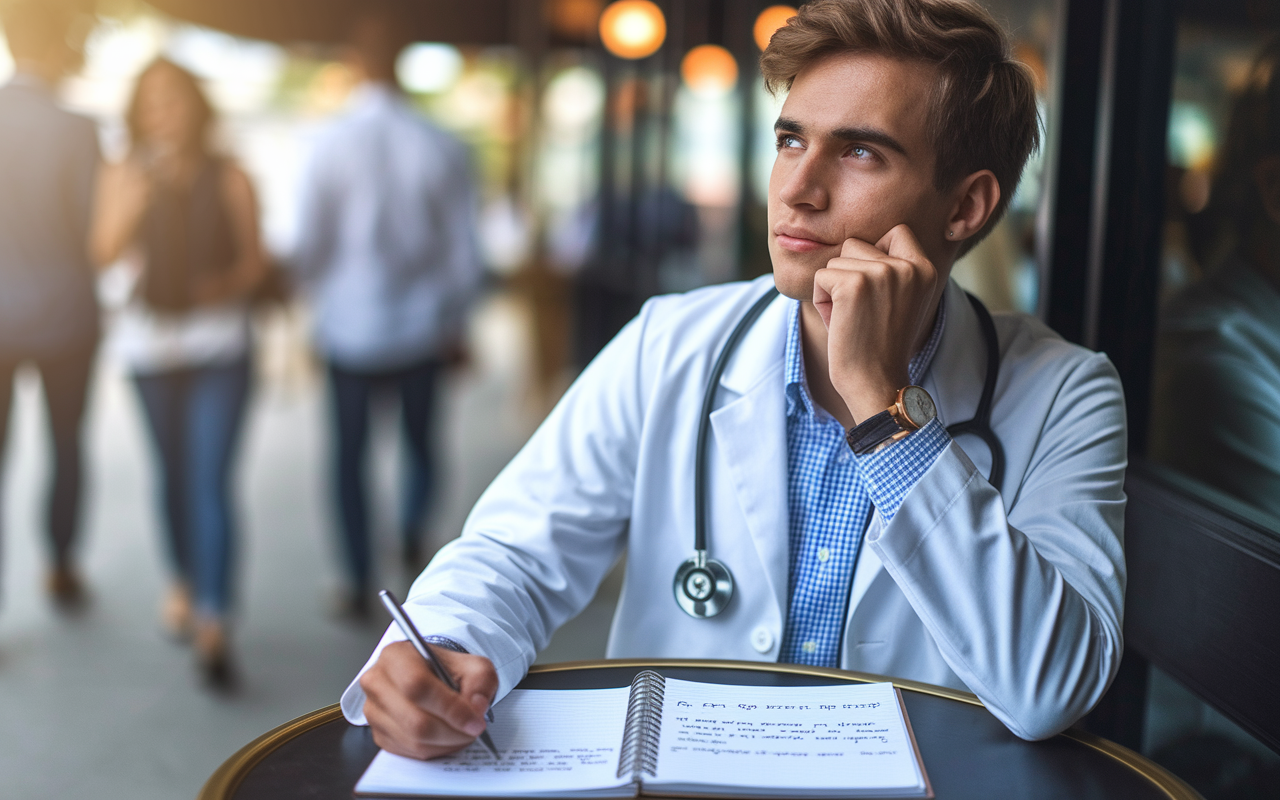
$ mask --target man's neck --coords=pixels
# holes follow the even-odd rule
[[[828,331],[819,313],[811,301],[801,301],[800,332],[806,379],[810,395],[815,403],[829,413],[847,429],[853,427],[855,419],[831,380],[828,352]],[[933,313],[929,315],[930,323],[924,326],[912,348],[912,353],[919,353],[925,346],[933,332],[938,305],[941,301],[941,295],[934,301]]]

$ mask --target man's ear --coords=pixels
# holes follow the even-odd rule
[[[1254,169],[1253,177],[1264,209],[1269,218],[1276,224],[1280,224],[1280,155],[1271,155],[1258,162]]]
[[[981,170],[968,176],[962,180],[953,195],[956,199],[950,217],[947,222],[947,230],[942,233],[947,241],[959,243],[980,232],[994,212],[1001,196],[1001,190],[997,179],[990,170]]]

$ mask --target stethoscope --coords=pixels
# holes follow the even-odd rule
[[[706,535],[707,522],[706,447],[711,427],[710,420],[721,376],[728,362],[745,335],[778,293],[776,288],[770,288],[743,316],[731,333],[713,366],[704,396],[698,430],[695,469],[695,555],[682,563],[674,574],[673,589],[677,603],[686,613],[698,618],[714,617],[725,609],[733,596],[734,580],[728,566],[707,556]],[[971,294],[966,294],[979,320],[987,350],[986,376],[978,405],[973,419],[949,425],[947,430],[953,437],[970,433],[982,440],[990,451],[991,467],[988,480],[995,487],[1001,484],[1004,468],[1004,453],[1001,443],[990,426],[991,406],[999,370],[999,345],[993,319],[981,301]]]

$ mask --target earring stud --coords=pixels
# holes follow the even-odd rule
[[[949,238],[953,237],[954,233],[953,231],[948,231],[947,234],[948,238]]]

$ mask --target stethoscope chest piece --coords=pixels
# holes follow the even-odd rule
[[[706,558],[705,550],[683,562],[677,570],[673,583],[673,591],[678,604],[689,615],[699,618],[707,618],[715,616],[724,610],[731,600],[734,588],[732,576],[727,568],[720,561]]]

